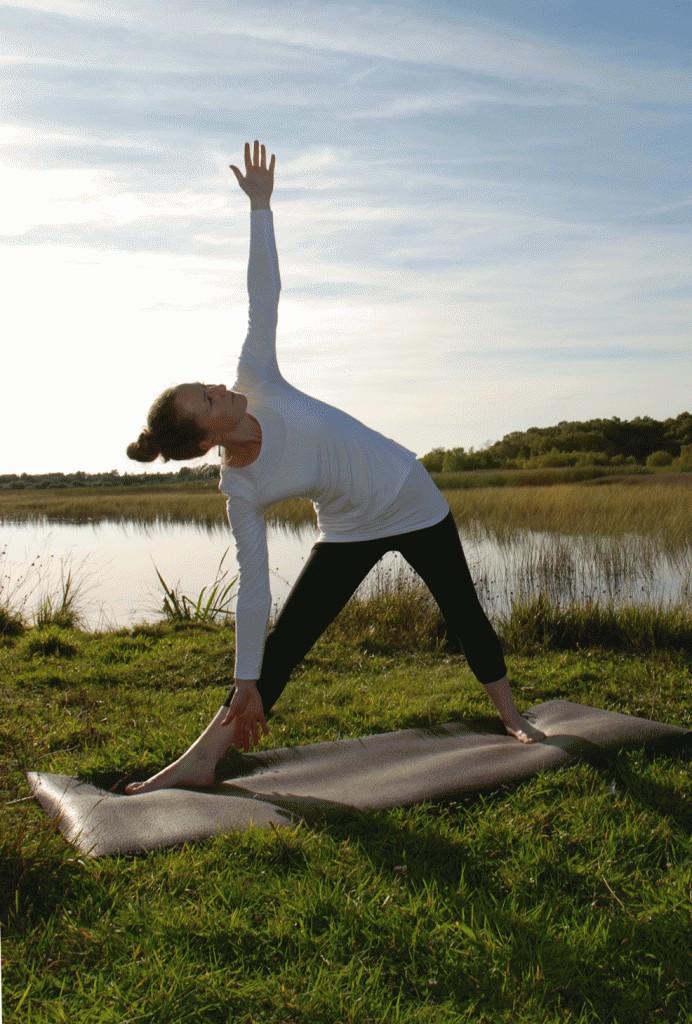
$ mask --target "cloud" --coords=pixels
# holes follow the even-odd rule
[[[685,66],[663,67],[660,52],[654,64],[630,50],[627,61],[618,58],[621,52],[616,46],[596,45],[576,46],[503,20],[456,9],[441,9],[429,14],[419,13],[406,3],[325,3],[321,2],[263,3],[249,10],[246,4],[224,0],[207,0],[203,3],[170,3],[163,6],[148,3],[108,4],[86,0],[15,0],[14,7],[51,16],[51,24],[61,21],[70,31],[112,33],[115,27],[128,33],[127,47],[131,63],[134,39],[156,38],[160,49],[170,57],[172,40],[177,41],[173,52],[193,48],[213,49],[220,38],[237,39],[244,37],[263,43],[310,51],[314,55],[323,51],[401,61],[412,64],[436,64],[497,80],[527,80],[570,85],[589,93],[637,101],[686,101],[692,90],[692,76]],[[166,38],[165,52],[160,38]]]
[[[688,219],[690,188],[685,134],[690,60],[675,40],[656,49],[613,32],[575,31],[578,13],[564,2],[565,28],[549,3],[506,7],[481,0],[481,14],[457,3],[261,2],[251,9],[234,0],[111,3],[103,0],[21,0],[3,9],[8,57],[2,80],[4,129],[5,243],[0,251],[7,297],[2,315],[14,338],[11,374],[20,379],[42,362],[37,386],[45,403],[56,402],[54,382],[60,380],[60,422],[76,434],[81,418],[72,396],[99,369],[114,406],[89,458],[97,469],[139,425],[152,396],[169,381],[217,377],[220,361],[228,383],[246,327],[247,207],[227,164],[242,166],[242,144],[259,136],[277,155],[275,215],[283,284],[279,326],[282,366],[290,380],[422,451],[436,443],[468,445],[535,421],[600,415],[669,414],[687,400],[689,349]],[[61,451],[36,442],[31,450],[58,466]],[[105,391],[88,397],[90,416],[102,416]],[[4,413],[17,416],[10,393]]]

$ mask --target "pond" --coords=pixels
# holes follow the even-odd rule
[[[216,580],[222,556],[227,583],[237,574],[234,543],[228,527],[162,522],[155,525],[103,521],[91,524],[40,522],[6,523],[0,527],[1,599],[15,608],[23,607],[29,619],[44,597],[60,594],[60,581],[70,572],[78,587],[79,603],[87,629],[112,629],[160,619],[164,593],[157,577],[157,568],[167,585],[192,599]],[[514,600],[545,590],[555,600],[613,599],[617,602],[689,602],[691,594],[689,553],[674,558],[637,535],[614,539],[593,536],[569,537],[528,531],[502,545],[479,529],[460,533],[467,559],[482,602],[491,617],[506,614]],[[314,527],[292,528],[273,525],[268,530],[271,595],[276,606],[280,606],[298,575],[318,534]],[[413,576],[400,555],[393,553],[385,557],[363,586],[366,591],[401,573]]]

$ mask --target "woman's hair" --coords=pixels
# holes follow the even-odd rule
[[[164,461],[174,460],[183,461],[200,457],[203,453],[199,446],[206,436],[205,432],[192,418],[180,416],[175,405],[175,388],[168,388],[153,402],[147,417],[147,427],[141,432],[137,441],[129,444],[126,451],[129,458],[141,462],[152,462],[161,454]]]

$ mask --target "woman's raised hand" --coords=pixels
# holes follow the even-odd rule
[[[246,173],[244,178],[237,166],[230,165],[230,169],[234,172],[241,188],[250,197],[252,209],[269,208],[269,199],[272,193],[275,161],[275,157],[272,153],[269,167],[266,166],[266,152],[264,144],[260,147],[259,141],[255,140],[254,145],[254,152],[251,156],[250,144],[246,143],[244,149],[245,169]]]

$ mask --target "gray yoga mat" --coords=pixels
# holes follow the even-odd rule
[[[94,856],[174,845],[248,827],[285,827],[301,817],[312,818],[409,805],[426,799],[451,797],[534,775],[537,771],[580,758],[599,761],[618,750],[644,746],[664,749],[692,735],[690,731],[679,727],[575,704],[556,699],[527,710],[524,716],[547,735],[541,743],[525,745],[508,736],[474,731],[458,723],[241,755],[239,774],[208,790],[172,789],[128,797],[112,794],[67,776],[33,773],[26,775],[33,793],[64,834],[83,855]]]

